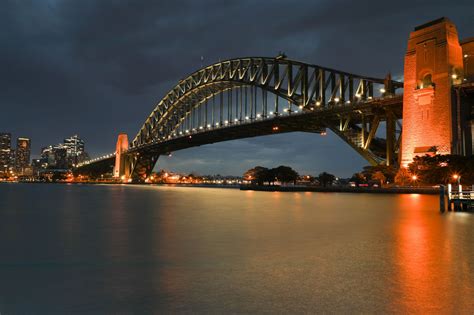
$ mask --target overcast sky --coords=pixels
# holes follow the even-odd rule
[[[84,0],[2,0],[0,4],[0,131],[12,132],[13,137],[26,136],[32,139],[33,155],[38,155],[41,147],[60,142],[67,136],[78,134],[86,141],[86,148],[92,157],[113,152],[118,132],[127,132],[132,139],[156,104],[178,80],[201,67],[201,55],[205,64],[240,56],[274,56],[283,50],[289,58],[358,74],[382,78],[390,71],[395,78],[403,74],[403,58],[409,33],[415,26],[443,16],[450,18],[456,25],[461,39],[474,36],[474,0],[446,1],[334,1],[234,1]],[[321,136],[313,134],[292,133],[225,142],[176,152],[170,157],[160,157],[157,168],[183,172],[214,173],[237,175],[256,165],[271,167],[283,164],[293,166],[298,172],[316,174],[326,170],[340,176],[349,176],[367,163],[341,140],[332,134]]]

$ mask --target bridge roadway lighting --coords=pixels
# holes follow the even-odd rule
[[[207,128],[210,128],[212,126],[209,124],[208,123]]]
[[[245,119],[248,120],[250,119],[249,116],[246,116]]]
[[[386,91],[385,88],[380,88],[380,92],[383,93],[387,92]]]
[[[335,99],[334,97],[334,100],[337,104],[340,100],[337,96]]]
[[[269,115],[273,115],[274,114],[272,110],[271,112],[270,110]]]
[[[319,102],[318,100],[316,103],[316,106],[320,106],[321,104],[320,100]]]

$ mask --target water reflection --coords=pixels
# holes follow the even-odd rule
[[[427,313],[446,313],[455,310],[472,310],[474,305],[471,299],[474,276],[469,269],[458,268],[468,260],[472,266],[473,261],[471,245],[456,237],[457,224],[465,214],[455,213],[450,213],[443,215],[435,213],[438,205],[436,199],[418,195],[401,195],[398,201],[398,205],[401,210],[397,214],[397,218],[394,222],[395,248],[394,260],[395,272],[394,283],[397,287],[394,291],[392,310],[410,313],[416,312]],[[472,215],[469,215],[472,223]]]
[[[0,188],[0,279],[9,286],[0,286],[0,313],[74,313],[81,312],[104,313],[318,313],[444,313],[451,312],[468,313],[473,310],[474,282],[474,215],[454,213],[439,214],[437,197],[421,195],[385,195],[326,193],[272,193],[223,189],[111,186],[13,185]],[[41,197],[42,203],[31,202]]]

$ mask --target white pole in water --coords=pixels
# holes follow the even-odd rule
[[[450,184],[448,184],[448,211],[451,211],[451,205],[452,189],[452,185]]]

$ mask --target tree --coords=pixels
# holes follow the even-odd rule
[[[367,181],[367,180],[363,173],[354,173],[350,179],[351,182],[355,182],[358,185],[362,183],[366,183]]]
[[[373,179],[374,174],[378,172],[382,173],[385,178],[384,182],[386,181],[393,182],[397,171],[394,166],[378,165],[375,166],[365,166],[363,169],[362,173],[366,179]],[[376,175],[379,176],[381,175]]]
[[[410,172],[409,171],[407,168],[401,167],[398,171],[395,177],[395,183],[399,185],[409,185],[411,182],[412,181]]]
[[[279,181],[283,183],[294,182],[298,179],[299,175],[297,172],[290,167],[286,166],[279,166],[279,167],[271,169],[270,172],[271,173],[269,177],[275,178]]]
[[[257,166],[253,168],[246,171],[243,176],[244,178],[245,179],[252,182],[252,184],[263,185],[265,181],[269,181],[269,177],[270,170],[267,168],[261,166]]]
[[[375,171],[377,172],[373,173],[371,179],[374,180],[379,181],[381,186],[385,183],[386,179],[385,175],[380,171]]]
[[[326,172],[323,172],[319,174],[317,178],[321,185],[324,187],[332,185],[334,181],[336,178],[334,175]]]

